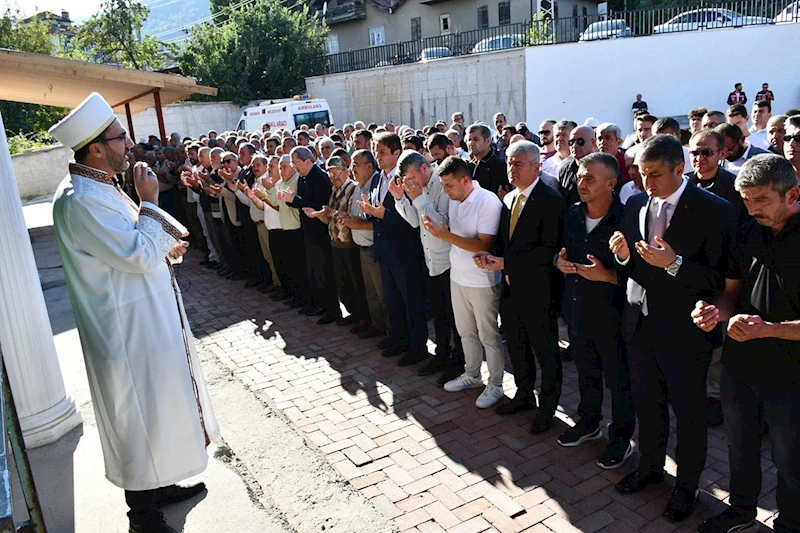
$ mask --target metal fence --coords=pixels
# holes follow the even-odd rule
[[[800,0],[740,0],[669,7],[611,12],[606,15],[585,15],[528,21],[373,47],[328,55],[326,73],[338,73],[387,66],[430,61],[450,57],[531,46],[643,36],[655,34],[774,24],[800,23]]]

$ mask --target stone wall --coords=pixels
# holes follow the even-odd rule
[[[68,164],[73,158],[73,151],[57,143],[56,145],[36,150],[32,150],[10,156],[21,199],[53,194],[62,180],[67,174]]]
[[[234,105],[230,102],[185,102],[167,105],[163,107],[163,112],[166,134],[169,135],[173,132],[177,132],[184,136],[198,137],[212,129],[219,132],[235,129],[244,107]],[[137,143],[142,137],[150,135],[159,135],[158,125],[154,107],[133,116],[134,131]],[[125,128],[129,128],[124,113],[117,116]]]

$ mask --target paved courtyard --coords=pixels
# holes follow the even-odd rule
[[[255,291],[243,289],[243,282],[230,282],[197,265],[200,255],[192,251],[176,274],[184,291],[185,304],[199,347],[213,354],[252,390],[264,392],[273,406],[282,412],[309,444],[325,456],[334,468],[402,530],[415,533],[552,532],[670,533],[695,531],[702,519],[720,512],[728,495],[727,437],[722,427],[710,430],[708,460],[701,481],[702,494],[694,516],[679,525],[666,522],[661,516],[671,490],[665,486],[653,487],[633,496],[618,495],[613,484],[635,468],[637,454],[618,470],[605,472],[594,464],[606,441],[594,441],[575,448],[562,448],[555,439],[572,421],[569,415],[576,412],[579,398],[575,363],[565,363],[563,389],[556,427],[542,436],[530,435],[531,412],[507,417],[473,407],[480,389],[450,394],[435,384],[435,377],[417,377],[412,368],[398,368],[394,359],[383,359],[371,340],[361,340],[337,325],[322,326]],[[765,440],[763,489],[759,519],[769,527],[776,511],[775,492],[777,480]],[[507,372],[504,387],[508,397],[514,394],[513,377]],[[667,472],[674,475],[676,465],[668,458]],[[674,455],[674,437],[670,439],[669,455]]]

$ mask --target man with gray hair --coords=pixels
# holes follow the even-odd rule
[[[436,353],[431,361],[417,370],[417,374],[423,376],[446,370],[437,382],[443,384],[461,375],[464,371],[464,356],[460,338],[456,329],[451,297],[450,260],[451,243],[436,237],[428,231],[422,221],[425,216],[439,226],[448,224],[450,198],[444,191],[439,176],[422,154],[406,149],[398,160],[398,172],[403,182],[393,181],[389,182],[389,191],[395,199],[395,206],[398,213],[412,227],[419,228],[425,262],[428,270],[427,282],[429,299],[434,322]],[[451,349],[451,335],[455,346]]]
[[[502,416],[537,408],[537,400],[534,389],[537,377],[536,360],[541,368],[541,390],[538,403],[539,410],[530,428],[531,433],[540,434],[551,429],[561,393],[562,370],[558,349],[557,308],[555,300],[559,295],[552,288],[561,285],[553,261],[560,247],[564,201],[558,192],[546,185],[540,178],[539,148],[531,141],[518,141],[510,146],[507,152],[508,175],[515,189],[504,197],[496,255],[485,253],[473,256],[480,268],[502,272],[503,294],[500,307],[517,390],[513,400],[497,407],[496,412]]]
[[[695,324],[705,332],[712,331],[729,319],[722,364],[722,402],[729,442],[730,508],[700,525],[698,533],[756,532],[760,527],[756,520],[758,499],[761,488],[761,416],[767,421],[778,481],[776,498],[780,512],[773,525],[776,532],[800,532],[800,475],[800,432],[800,364],[800,213],[798,179],[795,169],[782,157],[772,154],[756,155],[744,163],[734,183],[754,220],[738,228],[732,243],[725,279],[725,291],[713,304],[700,299],[691,314]]]
[[[599,151],[611,155],[616,158],[620,171],[621,175],[616,185],[616,190],[618,194],[621,190],[622,186],[630,180],[625,161],[625,151],[621,147],[624,140],[621,129],[618,125],[608,122],[599,125],[596,129],[596,134]]]

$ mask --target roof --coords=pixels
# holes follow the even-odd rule
[[[217,88],[198,85],[194,78],[78,61],[31,53],[0,49],[0,94],[4,100],[73,108],[79,104],[92,92],[99,92],[118,113],[125,113],[124,103],[129,103],[132,115],[154,106],[153,92],[159,91],[162,105],[182,100],[194,94],[217,95]]]

